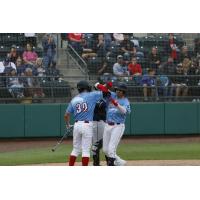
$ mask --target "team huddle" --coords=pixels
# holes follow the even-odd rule
[[[130,108],[130,104],[126,96],[126,92],[127,88],[124,83],[119,83],[115,88],[115,92],[111,92],[112,83],[110,82],[104,85],[97,83],[95,86],[95,88],[100,91],[91,91],[91,87],[87,81],[81,81],[77,84],[77,88],[80,93],[72,99],[68,106],[66,110],[65,116],[66,126],[70,128],[70,115],[73,114],[75,121],[73,132],[73,149],[70,155],[69,160],[69,166],[74,166],[77,157],[82,153],[82,165],[85,166],[89,165],[90,151],[92,152],[93,160],[93,166],[100,166],[100,149],[102,148],[105,155],[107,165],[112,166],[125,165],[126,161],[122,160],[116,153],[117,147],[124,132],[125,128],[125,123],[126,115],[131,112]]]

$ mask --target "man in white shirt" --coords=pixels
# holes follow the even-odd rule
[[[10,62],[10,59],[6,57],[3,62],[2,60],[0,63],[0,73],[7,73],[7,72],[11,70],[9,69],[15,69],[16,71],[16,65],[12,62]]]
[[[119,77],[120,76],[125,76],[129,75],[128,69],[124,66],[124,62],[123,57],[122,55],[118,55],[117,58],[117,64],[116,62],[113,66],[113,74]]]

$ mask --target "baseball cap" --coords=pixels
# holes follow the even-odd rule
[[[117,58],[118,59],[123,59],[123,56],[122,55],[118,55]]]
[[[10,62],[10,58],[8,57],[7,56],[4,60],[4,63],[8,64]]]
[[[17,46],[13,44],[11,47],[11,48],[15,48],[16,50]]]

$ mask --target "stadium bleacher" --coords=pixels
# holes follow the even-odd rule
[[[98,33],[94,34],[83,34],[84,38],[88,43],[88,45],[96,55],[95,56],[83,58],[81,52],[82,52],[81,48],[77,51],[73,48],[73,44],[69,42],[66,32],[59,35],[61,41],[67,41],[70,47],[68,52],[82,69],[88,74],[89,79],[92,83],[101,77],[102,81],[109,74],[111,81],[115,82],[124,81],[128,86],[127,96],[134,101],[144,101],[144,87],[141,80],[144,75],[148,75],[148,70],[152,68],[149,56],[153,46],[156,48],[160,56],[160,64],[157,65],[156,74],[154,77],[157,85],[155,87],[160,101],[167,101],[170,99],[176,101],[191,101],[196,99],[200,99],[199,94],[200,88],[200,58],[198,50],[198,40],[194,38],[194,46],[188,46],[189,61],[189,67],[184,67],[183,61],[180,58],[182,47],[188,43],[183,38],[181,34],[173,34],[177,57],[175,61],[176,69],[183,71],[173,74],[175,83],[169,82],[165,89],[167,90],[167,97],[163,93],[163,86],[158,84],[161,73],[161,69],[171,55],[169,51],[170,46],[169,39],[169,34],[148,34],[144,37],[136,37],[132,34],[128,34],[128,42],[132,43],[135,49],[135,54],[130,54],[124,53],[122,49],[122,41],[116,41],[112,34],[110,34],[111,38],[109,42],[109,36],[105,48],[98,52]],[[66,81],[67,79],[63,76],[61,82],[59,78],[60,76],[58,70],[51,68],[46,70],[45,75],[42,79],[40,76],[40,86],[45,94],[44,98],[49,99],[69,98],[72,96],[70,83]],[[3,61],[10,49],[12,45],[16,45],[17,52],[23,53],[27,39],[23,33],[2,33],[0,36],[0,60]],[[125,75],[126,76],[117,77],[113,72],[113,66],[117,61],[117,55],[122,55],[124,61],[123,68],[128,71],[128,66],[130,63],[133,56],[137,58],[137,63],[141,65],[142,71],[141,76]],[[0,85],[0,98],[11,99],[13,98],[5,85]],[[39,57],[43,57],[43,49],[37,47],[37,43],[33,47]],[[151,98],[149,95],[149,101],[157,101],[155,97]],[[188,94],[183,97],[184,91]],[[195,80],[191,77],[195,75]],[[171,76],[164,74],[169,78]],[[104,65],[105,69],[101,70]],[[74,78],[78,81],[78,77]],[[173,92],[169,93],[173,88]],[[61,46],[62,49],[62,44],[58,42]],[[79,46],[82,48],[80,42]],[[173,95],[172,98],[168,96]],[[150,88],[155,86],[149,86]]]

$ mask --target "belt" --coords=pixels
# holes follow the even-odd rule
[[[88,123],[89,123],[89,121],[83,121],[81,122]],[[77,119],[75,122],[79,122]]]
[[[114,126],[112,125],[120,125],[120,123],[108,122],[107,121],[108,125]]]

